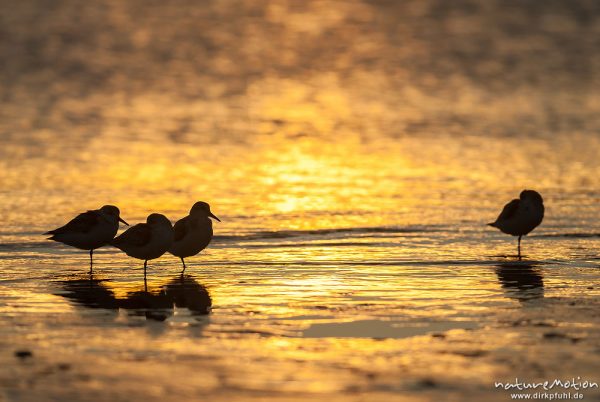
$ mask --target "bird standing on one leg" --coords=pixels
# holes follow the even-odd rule
[[[171,246],[173,242],[173,230],[170,221],[162,214],[153,213],[147,217],[146,223],[137,224],[127,230],[111,242],[112,245],[123,251],[129,256],[139,259],[144,260],[144,278],[146,275],[147,261],[162,256]]]
[[[91,210],[80,214],[65,225],[59,228],[46,232],[46,235],[53,235],[47,239],[63,243],[84,250],[89,250],[90,260],[90,274],[92,273],[93,263],[93,250],[108,244],[114,237],[118,231],[119,221],[129,226],[120,216],[120,211],[116,206],[106,205],[97,210]]]
[[[194,204],[190,211],[189,215],[176,222],[174,226],[174,242],[169,252],[181,259],[183,266],[182,274],[186,268],[184,258],[195,255],[207,247],[213,236],[212,222],[210,218],[213,218],[220,222],[220,219],[211,212],[209,204],[205,202],[199,201]]]
[[[487,225],[500,229],[504,233],[518,237],[518,258],[521,259],[521,238],[529,233],[538,226],[542,222],[544,215],[544,207],[543,200],[540,194],[533,190],[523,190],[520,195],[519,199],[515,199],[506,204],[496,221]]]

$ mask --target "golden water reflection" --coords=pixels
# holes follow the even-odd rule
[[[502,286],[506,290],[510,297],[514,297],[518,300],[524,302],[531,300],[540,299],[544,297],[544,284],[542,274],[536,269],[534,264],[516,264],[506,263],[498,266],[496,271],[499,280]]]
[[[16,364],[10,351],[1,355],[0,386],[38,401],[51,394],[58,401],[97,394],[99,388],[145,400],[195,400],[200,394],[211,400],[283,399],[380,400],[506,400],[507,394],[491,394],[492,381],[520,375],[548,378],[598,374],[598,267],[600,196],[600,109],[593,66],[597,66],[597,11],[586,2],[528,3],[417,1],[204,1],[202,6],[138,0],[77,2],[56,0],[51,7],[43,2],[14,2],[2,16],[0,85],[0,273],[0,344],[33,349],[35,360]],[[188,260],[190,276],[179,277],[180,261],[169,254],[151,262],[146,285],[138,262],[107,246],[97,251],[94,279],[80,275],[87,270],[87,253],[48,242],[40,234],[85,210],[115,203],[129,223],[142,222],[150,212],[163,212],[173,221],[186,215],[197,200],[207,201],[220,218],[211,247]],[[526,263],[513,268],[515,240],[485,226],[522,188],[534,188],[544,196],[547,213],[543,224],[523,242]],[[73,370],[53,370],[63,359]]]
[[[206,288],[195,280],[192,276],[186,275],[175,276],[168,281],[159,285],[155,283],[149,289],[145,280],[142,290],[136,289],[135,285],[126,287],[116,287],[109,281],[94,278],[90,276],[76,279],[70,279],[62,282],[62,289],[60,294],[76,304],[90,308],[98,308],[114,310],[120,309],[131,310],[134,315],[142,314],[148,319],[163,321],[173,314],[173,308],[186,308],[194,315],[204,315],[209,314],[212,303],[211,298]]]

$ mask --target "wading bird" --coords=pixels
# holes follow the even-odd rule
[[[45,235],[53,235],[47,239],[63,243],[76,248],[85,250],[89,250],[90,260],[90,274],[92,273],[93,261],[93,250],[108,244],[114,237],[118,231],[119,221],[129,226],[120,216],[120,211],[116,206],[106,205],[97,210],[91,210],[80,214],[65,225],[59,228],[46,232]]]
[[[169,252],[181,259],[183,266],[182,274],[186,268],[184,258],[192,256],[197,254],[207,247],[213,237],[212,220],[209,218],[213,218],[220,222],[220,219],[211,212],[209,204],[205,202],[199,201],[194,204],[190,211],[189,215],[176,222],[174,226],[174,242]]]
[[[503,232],[514,236],[518,236],[518,258],[521,259],[521,237],[528,234],[542,222],[544,215],[544,207],[543,200],[540,194],[533,190],[523,190],[520,194],[519,199],[515,199],[506,204],[496,221],[487,225],[497,228]]]
[[[162,214],[152,213],[147,218],[146,223],[136,224],[114,239],[111,244],[124,252],[129,256],[139,259],[144,260],[144,276],[146,276],[147,261],[158,258],[168,251],[173,242],[173,230],[170,221]]]

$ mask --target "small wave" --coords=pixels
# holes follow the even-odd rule
[[[247,244],[243,246],[246,248],[300,248],[323,247],[377,247],[383,245],[380,243],[354,242],[304,242],[298,243],[297,241],[293,243],[265,244]]]
[[[600,233],[550,233],[548,234],[542,234],[532,235],[528,237],[537,238],[591,238],[600,237]]]
[[[211,261],[209,265],[220,266],[313,266],[323,267],[330,266],[334,267],[353,266],[396,266],[400,267],[407,266],[464,266],[466,267],[510,265],[519,266],[541,266],[549,264],[560,264],[568,262],[557,261],[527,260],[511,262],[504,259],[495,259],[491,260],[479,259],[474,259],[454,260],[450,259],[432,260],[384,260],[362,261],[350,261],[343,259],[321,260],[317,261],[305,260],[274,261],[270,260],[223,261]]]
[[[215,240],[220,241],[255,240],[280,239],[308,236],[325,236],[335,234],[386,234],[409,233],[425,233],[438,232],[443,231],[439,228],[435,228],[430,226],[411,226],[409,227],[368,227],[346,228],[338,228],[311,230],[292,230],[270,231],[264,231],[241,235],[218,235],[214,237]]]
[[[58,242],[49,241],[43,242],[35,242],[22,242],[0,243],[0,253],[7,252],[17,252],[21,253],[33,250],[36,252],[39,250],[78,250],[76,249]],[[118,250],[117,249],[106,246],[96,250],[95,252],[103,253],[110,252]]]
[[[213,241],[219,243],[232,243],[248,241],[273,240],[278,240],[305,237],[303,238],[313,237],[317,238],[335,235],[352,235],[356,236],[360,235],[377,234],[402,234],[439,232],[443,231],[441,228],[429,226],[388,227],[384,226],[376,227],[336,228],[312,230],[292,230],[270,231],[261,231],[238,235],[215,235]],[[51,241],[23,241],[19,242],[0,243],[0,252],[9,252],[22,251],[34,249],[51,249],[68,248],[70,247]],[[373,244],[362,243],[358,242],[354,243],[336,243],[318,244],[305,242],[301,244],[284,244],[280,247],[345,246],[368,246]],[[245,246],[258,248],[267,247],[267,245],[245,245]],[[107,250],[103,248],[100,250]]]
[[[0,251],[16,251],[29,249],[48,248],[54,245],[50,242],[15,242],[11,243],[0,243]]]

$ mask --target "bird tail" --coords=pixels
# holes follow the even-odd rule
[[[487,223],[487,225],[493,227],[497,227],[497,223],[495,222],[491,222],[493,223]]]

